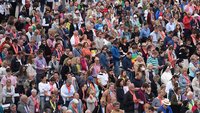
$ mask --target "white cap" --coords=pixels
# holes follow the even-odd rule
[[[76,104],[80,103],[79,102],[77,99],[73,99],[72,102]]]

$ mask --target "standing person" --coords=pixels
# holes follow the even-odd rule
[[[15,87],[11,84],[11,80],[9,78],[6,82],[6,86],[3,87],[2,92],[3,104],[15,103],[14,102],[14,101]]]
[[[192,17],[190,12],[187,12],[183,19],[184,31],[184,35],[187,39],[188,38],[190,37],[192,32],[191,31],[191,24],[190,24],[193,18]]]
[[[180,87],[176,87],[174,90],[174,94],[172,96],[171,103],[171,107],[174,113],[180,113],[180,111],[182,103],[181,100],[182,102],[181,95],[181,88]]]
[[[20,101],[18,105],[17,111],[20,113],[30,113],[31,112],[29,107],[28,104],[28,97],[26,95],[22,95],[20,98]]]
[[[61,95],[64,101],[65,106],[68,106],[70,101],[73,99],[73,94],[75,93],[75,89],[73,85],[72,86],[72,81],[70,80],[66,80],[66,84],[63,84],[62,88],[61,86]]]
[[[37,95],[37,90],[36,89],[32,89],[31,92],[31,96],[28,97],[28,105],[30,109],[31,113],[39,113],[39,99]]]
[[[36,83],[38,84],[40,82],[41,78],[41,76],[45,75],[45,74],[47,70],[47,64],[45,58],[43,56],[43,51],[41,50],[39,50],[36,58],[35,59],[36,73],[37,73],[36,78]]]
[[[130,80],[133,81],[133,77],[134,79],[133,75],[133,71],[132,67],[133,69],[133,65],[131,61],[132,55],[131,51],[130,53],[129,51],[126,56],[123,58],[122,62],[122,66],[125,71],[126,69],[126,72]]]
[[[133,108],[135,108],[135,104],[137,101],[137,99],[135,93],[135,88],[134,84],[130,84],[129,87],[129,91],[125,94],[124,99],[124,109],[126,113],[134,113],[135,109]]]
[[[194,91],[194,95],[199,98],[200,98],[200,70],[197,70],[195,74],[196,75],[194,79],[192,81],[192,87]]]
[[[44,110],[46,111],[47,110],[52,111],[49,113],[58,113],[59,111],[58,103],[57,102],[57,98],[55,94],[52,94],[49,101],[46,102],[44,106]]]
[[[49,101],[49,97],[51,92],[50,91],[50,87],[47,83],[47,79],[46,76],[42,76],[41,79],[41,81],[38,86],[40,98],[40,107],[42,111],[44,109],[44,105],[46,101]]]
[[[124,113],[124,110],[120,109],[120,103],[116,101],[116,102],[113,103],[113,111],[112,109],[111,113]]]
[[[113,57],[114,67],[114,72],[116,76],[119,76],[120,74],[119,65],[120,67],[120,53],[118,47],[119,45],[117,40],[116,39],[113,43],[113,45],[111,49],[112,57]]]
[[[195,113],[200,113],[200,101],[198,101],[197,104],[198,108],[193,112]]]

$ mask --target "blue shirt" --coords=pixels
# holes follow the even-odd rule
[[[120,59],[120,54],[119,50],[116,46],[112,46],[111,51],[113,59],[113,61],[119,61]]]
[[[158,108],[158,112],[162,111],[163,113],[173,113],[173,112],[170,106],[167,107],[167,109],[164,109],[163,105]],[[168,112],[167,111],[168,109]]]
[[[140,38],[148,38],[150,35],[150,29],[148,28],[143,28],[142,30],[141,28],[140,34]]]

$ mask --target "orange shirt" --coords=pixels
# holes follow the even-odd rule
[[[82,51],[82,55],[85,56],[91,56],[91,51],[89,49],[85,48],[83,48]]]

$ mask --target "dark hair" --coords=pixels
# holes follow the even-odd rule
[[[39,49],[37,53],[38,55],[44,52],[42,51],[44,50]]]
[[[120,78],[120,79],[117,80],[115,84],[116,87],[121,87],[120,84],[121,80],[122,81],[124,80]]]

